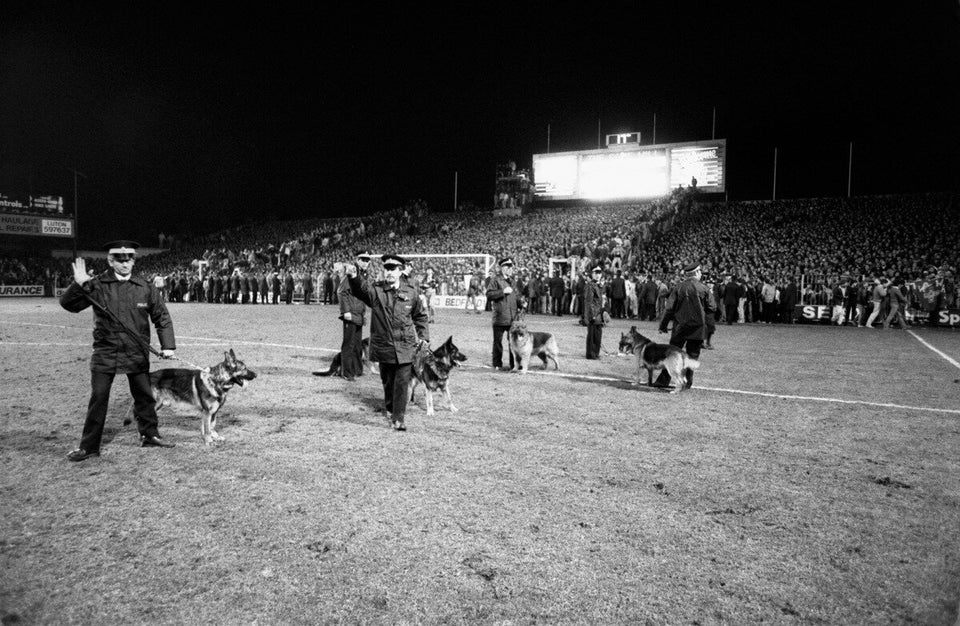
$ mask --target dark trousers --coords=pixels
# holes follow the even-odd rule
[[[651,321],[656,320],[656,302],[648,302],[646,301],[641,304],[641,310],[640,317],[641,321],[645,320],[649,320]]]
[[[503,366],[503,344],[504,334],[507,334],[507,340],[509,344],[509,332],[510,326],[493,325],[493,332],[492,367],[499,368]],[[508,346],[509,360],[509,365],[512,370],[514,366],[514,360],[513,355]]]
[[[612,317],[619,319],[625,317],[625,298],[611,298],[611,313]]]
[[[292,303],[293,293],[293,291],[286,291],[285,294],[285,303],[289,305],[290,304]]]
[[[89,451],[99,451],[103,433],[112,383],[115,377],[114,373],[91,372],[91,386],[92,390],[80,445],[81,449]],[[127,374],[130,390],[134,400],[134,412],[140,434],[146,436],[158,436],[158,420],[155,408],[155,401],[150,387],[149,372],[142,372],[134,374]]]
[[[591,323],[587,325],[586,350],[586,359],[597,360],[600,358],[600,351],[602,339],[603,325]]]
[[[738,322],[738,316],[739,312],[737,304],[731,304],[727,303],[729,304],[725,304],[725,320],[728,325]]]
[[[343,321],[343,339],[341,349],[341,375],[345,378],[354,378],[363,374],[362,361],[362,331],[363,327],[351,322]]]
[[[390,413],[392,421],[404,422],[405,412],[408,399],[409,385],[412,375],[412,363],[401,364],[380,362],[380,375],[383,387],[385,406],[386,411]]]
[[[305,291],[304,294],[304,304],[308,305],[311,303],[312,299],[312,291]]]

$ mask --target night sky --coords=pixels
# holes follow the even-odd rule
[[[81,242],[131,235],[149,240],[158,232],[205,232],[252,220],[364,215],[422,198],[436,211],[452,208],[455,171],[459,201],[491,206],[496,164],[509,159],[529,168],[533,153],[551,151],[597,148],[598,120],[602,134],[637,130],[651,144],[655,113],[657,143],[710,139],[715,106],[717,137],[728,139],[727,178],[729,199],[769,198],[775,145],[778,149],[778,198],[846,195],[848,144],[853,141],[853,195],[957,190],[960,164],[960,3],[935,0],[893,3],[858,2],[654,3],[477,2],[472,8],[424,3],[384,9],[379,4],[345,3],[335,8],[286,8],[278,2],[252,6],[161,3],[3,2],[0,6],[0,192],[62,195],[73,206],[73,167],[81,172],[79,210]]]

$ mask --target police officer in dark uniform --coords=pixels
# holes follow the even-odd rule
[[[371,308],[370,360],[379,363],[386,410],[389,414],[394,430],[405,431],[405,413],[412,374],[412,362],[417,347],[428,347],[429,341],[428,317],[415,288],[401,279],[401,271],[405,263],[403,258],[394,254],[385,254],[381,257],[385,279],[374,284],[359,275],[356,267],[348,263],[346,273],[352,295]]]
[[[175,349],[174,328],[167,309],[153,283],[132,274],[138,243],[126,240],[106,244],[110,269],[94,278],[88,276],[84,259],[79,257],[73,262],[74,282],[60,298],[61,307],[75,314],[93,305],[95,318],[93,354],[90,363],[92,392],[79,448],[67,454],[70,461],[82,461],[92,456],[99,456],[111,387],[117,373],[126,374],[134,401],[134,409],[142,447],[171,447],[175,445],[160,438],[154,398],[150,386],[149,369],[150,321],[156,329],[164,357],[172,357]]]
[[[668,297],[659,329],[659,333],[666,333],[670,322],[674,321],[670,344],[685,350],[688,356],[693,359],[699,359],[703,342],[707,337],[709,318],[716,313],[716,303],[711,289],[700,281],[702,274],[699,263],[693,263],[683,268],[685,278]],[[686,373],[686,381],[674,381],[676,385],[686,384],[687,389],[692,387],[693,371],[688,369]],[[664,368],[656,381],[656,385],[666,385],[669,375]]]
[[[492,365],[493,369],[503,369],[503,340],[504,334],[508,335],[511,324],[518,318],[518,302],[519,292],[514,288],[513,273],[513,262],[510,257],[499,259],[500,274],[491,277],[487,287],[486,296],[493,312],[492,324],[493,328]],[[508,347],[510,371],[514,368],[514,359],[512,351]]]
[[[603,273],[603,267],[598,265],[592,269],[591,280],[585,282],[583,293],[583,306],[584,322],[587,327],[586,348],[586,358],[590,360],[599,360],[602,340],[602,333],[605,322],[604,315],[606,308],[604,301],[604,290],[601,284]]]
[[[351,292],[349,280],[345,277],[338,288],[339,307],[341,312],[340,318],[343,322],[343,338],[341,348],[341,376],[348,381],[354,381],[356,377],[363,375],[362,356],[362,334],[365,321],[366,305]],[[371,254],[366,251],[360,251],[356,257],[358,275],[362,280],[366,280]]]

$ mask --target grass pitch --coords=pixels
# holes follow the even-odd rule
[[[830,327],[720,326],[691,390],[675,396],[633,384],[634,360],[607,354],[600,362],[583,360],[585,332],[571,317],[528,316],[529,328],[556,333],[562,370],[514,374],[490,371],[490,316],[440,309],[430,331],[435,346],[451,335],[470,361],[451,378],[456,414],[438,397],[436,416],[426,417],[422,394],[408,411],[406,434],[392,431],[381,413],[379,377],[367,374],[356,383],[310,376],[340,348],[340,324],[335,307],[171,304],[180,357],[198,365],[214,365],[230,347],[260,376],[246,389],[232,391],[218,422],[224,445],[203,447],[196,417],[161,411],[161,434],[178,444],[173,450],[139,449],[135,428],[120,426],[130,401],[125,381],[117,379],[101,456],[74,465],[64,456],[78,441],[89,391],[90,313],[68,314],[52,300],[22,299],[0,301],[0,356],[4,401],[0,407],[0,613],[5,623],[49,624],[580,623],[720,624],[773,623],[954,623],[960,585],[960,333],[940,330],[888,331]],[[629,322],[616,321],[605,330],[603,346],[612,353]],[[654,324],[637,323],[642,333],[656,337]]]

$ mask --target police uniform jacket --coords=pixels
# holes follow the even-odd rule
[[[668,296],[663,317],[660,324],[660,330],[665,333],[671,320],[675,322],[672,334],[672,339],[691,340],[702,340],[706,338],[705,330],[708,323],[708,314],[712,315],[717,310],[712,291],[700,281],[695,279],[689,279],[684,281]]]
[[[176,350],[173,325],[167,309],[153,284],[133,275],[128,281],[119,281],[111,269],[80,285],[73,283],[60,298],[60,305],[68,311],[76,313],[92,306],[84,294],[88,295],[112,313],[128,328],[135,331],[146,343],[150,343],[150,320],[156,329],[161,348],[165,350]],[[94,308],[94,349],[89,368],[96,372],[129,374],[149,371],[149,353],[113,320],[98,309]]]
[[[604,310],[603,301],[603,289],[598,281],[589,280],[585,282],[583,289],[583,308],[584,320],[586,324],[596,323],[603,324],[602,314]]]
[[[403,364],[412,362],[420,338],[429,342],[428,317],[417,292],[411,285],[401,280],[398,288],[394,289],[382,281],[373,284],[360,276],[348,277],[351,293],[370,308],[371,321],[370,342],[370,360],[374,362]]]
[[[340,315],[340,319],[346,322],[343,315],[348,312],[351,313],[351,318],[348,322],[361,327],[364,325],[367,307],[360,299],[352,294],[348,278],[344,278],[338,288]]]
[[[486,294],[487,300],[491,302],[491,309],[493,313],[493,326],[509,326],[517,319],[518,311],[518,292],[512,281],[501,275],[495,275],[490,278]],[[510,293],[505,295],[504,290],[508,286],[514,290]]]

